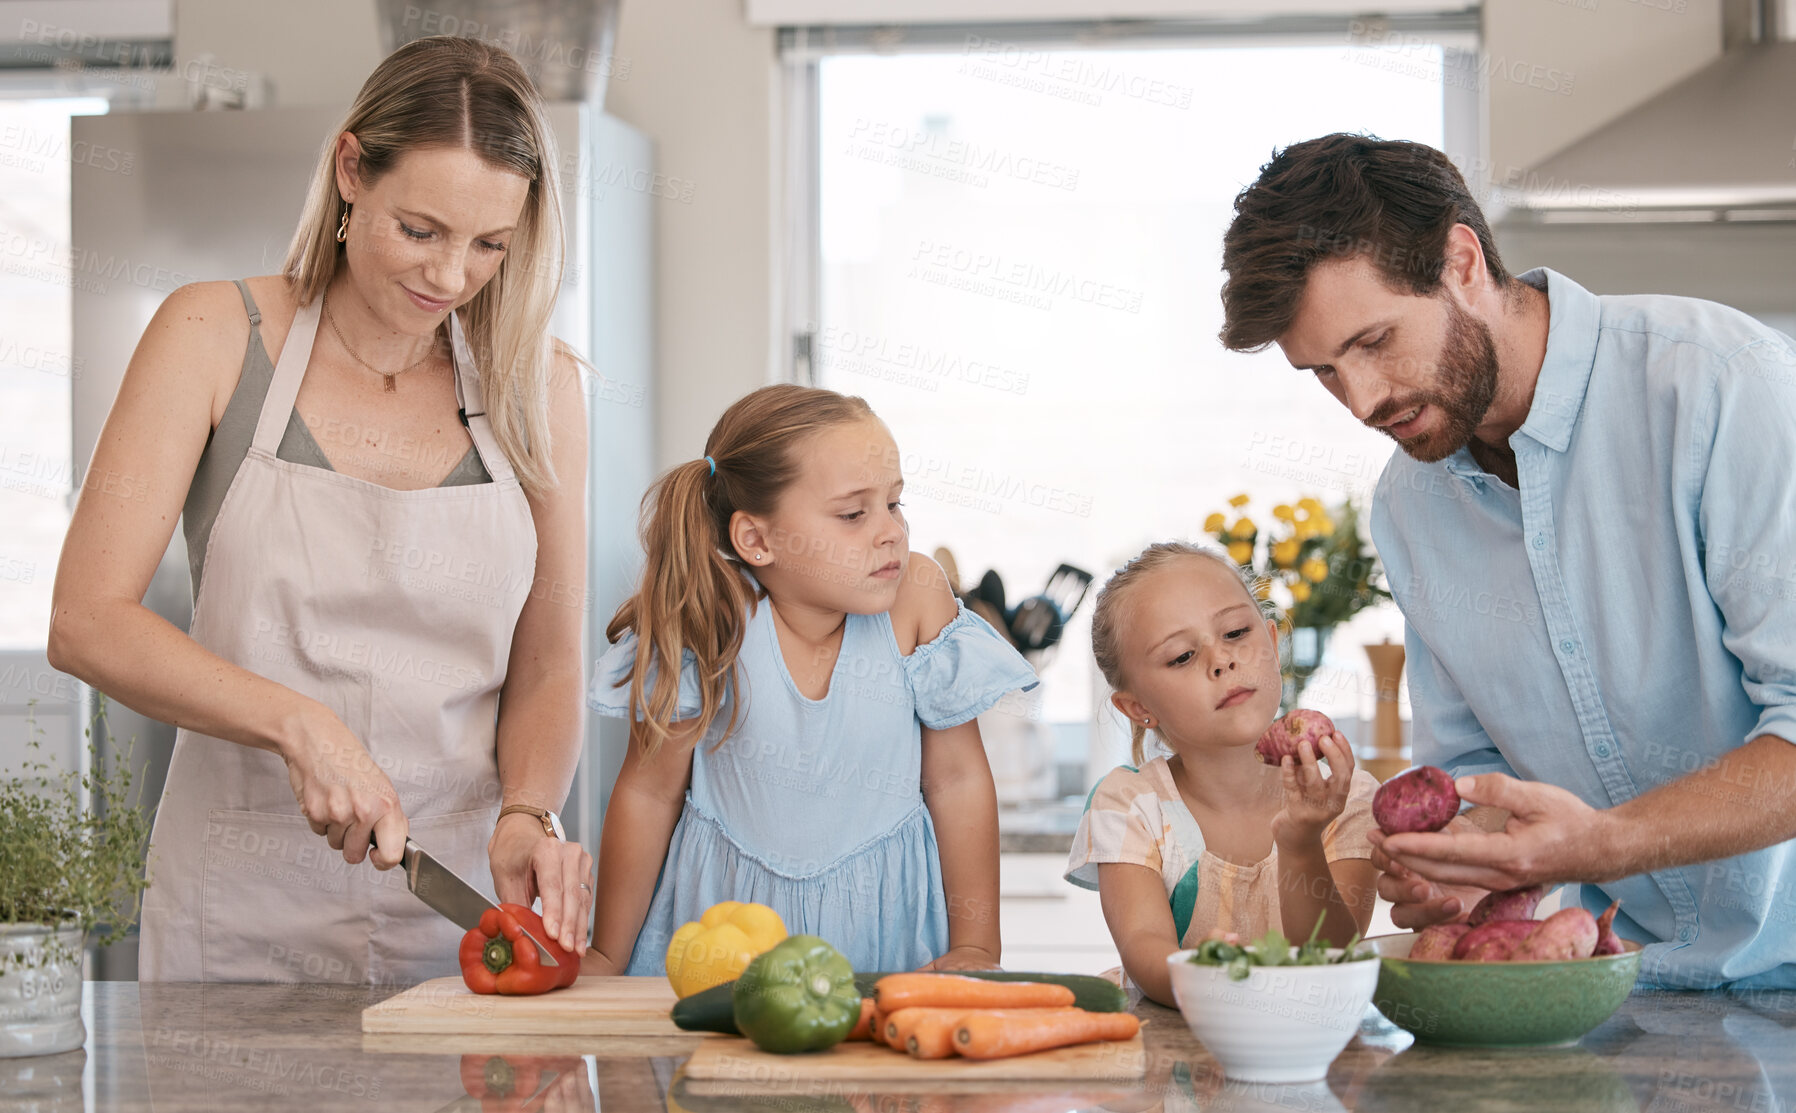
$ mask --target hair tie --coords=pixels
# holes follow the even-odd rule
[[[709,475],[713,477],[716,473],[716,465],[714,460],[711,456],[707,455],[702,458],[709,464]]]

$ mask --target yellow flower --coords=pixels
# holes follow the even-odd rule
[[[1272,513],[1275,519],[1286,521],[1293,521],[1295,512],[1289,504],[1278,504],[1273,508]]]
[[[1301,543],[1295,538],[1274,543],[1271,547],[1272,560],[1278,567],[1290,567],[1296,562],[1301,548]]]
[[[1228,500],[1231,507],[1238,509],[1250,501],[1250,497],[1244,493],[1234,496]]]
[[[1294,536],[1300,540],[1307,540],[1316,536],[1319,532],[1316,523],[1311,519],[1306,518],[1294,523]]]
[[[1331,517],[1325,514],[1314,516],[1313,521],[1320,534],[1332,534],[1335,529],[1335,524]]]
[[[1261,602],[1270,599],[1271,589],[1271,580],[1266,578],[1261,578],[1256,584],[1254,588],[1254,594]]]
[[[1247,565],[1251,563],[1253,551],[1252,543],[1243,540],[1231,542],[1228,546],[1228,552],[1231,559],[1239,565]]]
[[[1320,558],[1313,557],[1304,562],[1300,571],[1303,577],[1311,582],[1320,583],[1328,577],[1329,569],[1327,562]]]
[[[1204,522],[1203,529],[1207,532],[1214,534],[1219,534],[1225,531],[1226,527],[1225,517],[1222,513],[1218,512],[1209,515]]]
[[[1295,602],[1300,603],[1307,601],[1311,593],[1311,588],[1309,583],[1300,580],[1291,586],[1291,593]]]
[[[1317,514],[1324,513],[1324,509],[1317,499],[1313,497],[1304,497],[1299,500],[1298,505],[1301,508],[1313,514]]]
[[[1254,537],[1257,533],[1257,527],[1253,521],[1245,516],[1235,522],[1230,531],[1233,536],[1242,537]]]

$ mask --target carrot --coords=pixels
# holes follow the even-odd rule
[[[861,1011],[859,1019],[844,1041],[865,1041],[874,1039],[872,1032],[872,1024],[874,1013],[874,1004],[871,998],[863,998],[861,1004]]]
[[[1130,1039],[1139,1031],[1139,1018],[1127,1013],[1094,1013],[1074,1008],[1007,1010],[971,1013],[962,1018],[954,1033],[954,1049],[964,1057],[975,1059],[995,1059],[1088,1042]]]
[[[920,1016],[912,1023],[904,1047],[910,1056],[920,1059],[938,1059],[952,1057],[956,1054],[953,1036],[961,1021],[969,1014],[967,1010],[949,1009],[945,1010],[930,1010],[927,1015]]]
[[[952,1023],[967,1012],[963,1009],[942,1009],[926,1007],[910,1007],[887,1014],[882,1032],[885,1043],[897,1050],[907,1050],[912,1033],[919,1023],[933,1019],[945,1024]]]
[[[1071,990],[1058,984],[1030,982],[997,982],[941,973],[902,973],[888,975],[875,983],[874,994],[880,1010],[888,1015],[903,1007],[926,1007],[974,1009],[1037,1008],[1071,1006],[1076,998]]]
[[[870,1025],[869,1039],[876,1044],[885,1044],[886,1015],[879,1007],[875,999]],[[871,998],[863,998],[864,1001]]]

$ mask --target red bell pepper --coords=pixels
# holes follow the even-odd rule
[[[465,934],[458,953],[464,982],[476,994],[531,995],[572,984],[579,975],[579,960],[549,937],[539,915],[529,908],[507,902],[484,912],[478,926]],[[525,931],[542,942],[559,966],[542,966],[537,949],[525,936]]]
[[[468,1096],[478,1100],[482,1113],[519,1113],[564,1108],[596,1110],[586,1085],[583,1059],[578,1056],[542,1056],[463,1054],[460,1060],[461,1081]],[[569,1087],[560,1081],[570,1073],[578,1075],[570,1084],[587,1097],[584,1102],[576,1100],[569,1103],[554,1091]]]

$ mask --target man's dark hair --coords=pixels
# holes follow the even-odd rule
[[[1256,181],[1236,195],[1235,216],[1223,239],[1223,300],[1225,319],[1219,339],[1229,350],[1250,351],[1266,347],[1290,329],[1311,268],[1327,259],[1366,256],[1390,288],[1424,297],[1440,287],[1448,233],[1455,223],[1467,225],[1478,237],[1491,278],[1501,286],[1509,281],[1484,215],[1458,171],[1445,154],[1424,144],[1337,133],[1288,146],[1263,167]]]

